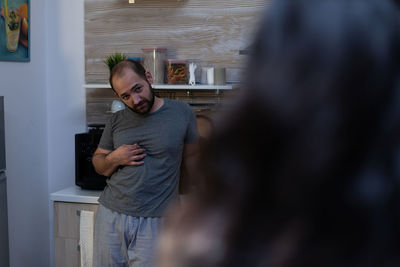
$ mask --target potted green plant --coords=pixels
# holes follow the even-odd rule
[[[127,59],[127,57],[126,55],[122,53],[117,52],[111,55],[107,56],[103,62],[107,65],[110,71],[111,71],[114,66],[120,62]]]

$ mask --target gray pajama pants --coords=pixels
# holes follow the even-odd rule
[[[100,204],[97,212],[94,230],[94,236],[93,267],[105,267],[114,266],[123,267],[127,266],[132,267],[152,267],[152,262],[154,254],[154,250],[156,241],[162,226],[162,217],[134,217],[115,212],[106,208]]]

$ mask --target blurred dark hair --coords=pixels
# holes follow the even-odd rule
[[[228,211],[227,252],[223,266],[400,266],[400,198],[399,191],[400,149],[400,34],[399,13],[392,2],[384,0],[276,0],[267,10],[254,43],[248,66],[246,86],[232,112],[222,127],[217,127],[203,158],[204,181],[199,190],[199,215],[216,206]]]

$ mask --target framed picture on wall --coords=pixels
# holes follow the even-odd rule
[[[0,61],[20,61],[25,62],[30,61],[30,0],[0,0],[1,15],[0,22]]]

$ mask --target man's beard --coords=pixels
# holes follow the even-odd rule
[[[134,105],[132,108],[128,106],[129,109],[138,114],[144,115],[149,113],[149,112],[152,108],[154,104],[154,100],[155,98],[153,90],[149,82],[149,86],[150,92],[151,94],[150,99],[145,99],[141,100],[138,104]],[[139,109],[138,107],[142,105],[146,106],[145,107],[144,109]]]

